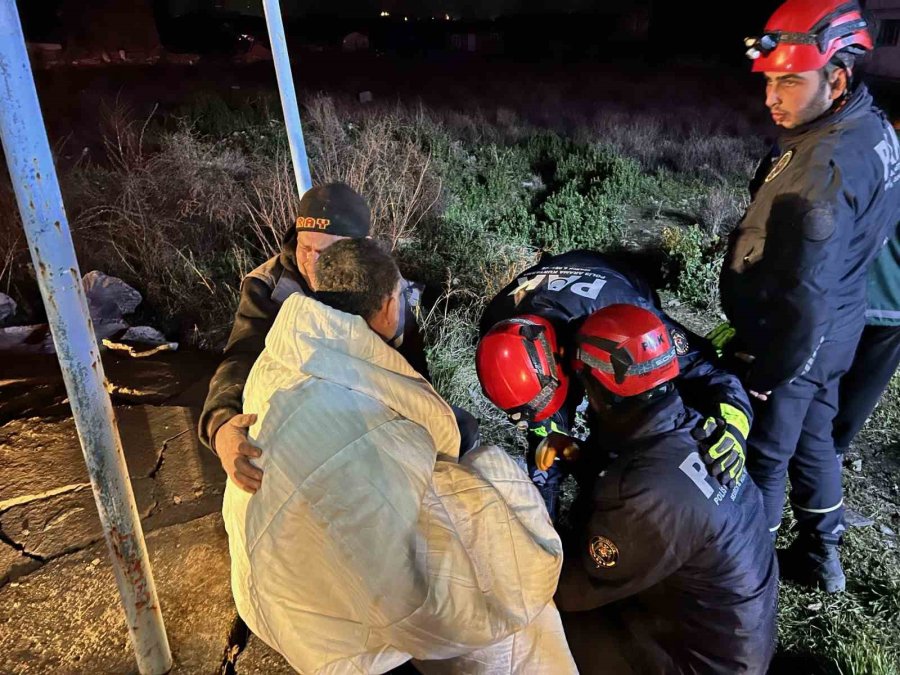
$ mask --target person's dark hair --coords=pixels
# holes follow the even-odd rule
[[[385,301],[393,292],[400,279],[399,270],[393,258],[383,245],[373,239],[347,239],[336,242],[323,251],[316,262],[316,299],[335,309],[360,316],[368,321],[380,309]]]

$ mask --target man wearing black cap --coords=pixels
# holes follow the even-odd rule
[[[293,293],[312,295],[316,288],[315,265],[319,255],[332,244],[343,239],[368,237],[371,229],[371,213],[365,199],[344,183],[332,183],[314,187],[303,195],[295,225],[284,236],[281,253],[271,258],[248,274],[242,282],[238,309],[222,362],[211,380],[208,395],[200,418],[199,435],[202,442],[216,452],[229,478],[242,489],[254,493],[259,487],[263,473],[248,460],[260,456],[260,451],[247,441],[247,429],[255,419],[255,415],[242,413],[242,394],[251,367],[265,346],[265,339],[284,301]],[[404,356],[413,368],[427,378],[427,363],[415,316],[421,288],[403,279],[401,320],[396,335],[388,342]],[[475,420],[465,412],[465,420],[471,432]]]

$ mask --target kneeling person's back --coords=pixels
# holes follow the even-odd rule
[[[631,376],[619,379],[604,367],[622,360],[618,355],[628,344],[604,335],[588,335],[579,354],[587,362],[581,371],[591,405],[591,452],[609,458],[596,479],[589,518],[564,569],[557,598],[562,610],[583,611],[595,609],[606,623],[604,641],[637,673],[765,673],[774,650],[777,577],[774,549],[765,522],[759,490],[748,476],[729,490],[710,477],[692,432],[701,424],[702,416],[685,406],[670,380],[677,370],[651,379],[645,390],[630,392],[614,389]],[[668,338],[661,325],[639,337],[638,345],[662,343],[661,350],[667,354]],[[607,312],[600,311],[581,329],[589,333],[595,316],[602,320]],[[635,354],[633,371],[648,370]],[[651,364],[664,362],[658,357]]]
[[[521,672],[574,672],[551,599],[561,563],[561,547],[538,495],[522,471],[498,448],[480,448],[457,462],[459,435],[452,410],[381,336],[392,335],[399,276],[391,258],[364,240],[335,244],[320,258],[320,302],[297,294],[286,300],[247,383],[245,405],[261,412],[251,434],[262,448],[265,479],[255,497],[228,485],[223,509],[232,553],[232,585],[239,612],[251,629],[304,673],[382,673],[410,659],[447,659],[492,647],[532,625],[544,627],[535,638],[536,667]]]

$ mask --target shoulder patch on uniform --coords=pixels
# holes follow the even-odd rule
[[[612,541],[605,537],[601,536],[594,536],[589,543],[589,553],[598,568],[611,568],[617,565],[619,555],[619,551],[617,547]]]
[[[794,155],[794,150],[789,150],[780,157],[768,174],[765,179],[765,183],[769,183],[780,175],[789,165]]]
[[[677,356],[683,356],[688,353],[690,346],[686,335],[680,330],[676,329],[671,332],[672,341],[674,345]]]

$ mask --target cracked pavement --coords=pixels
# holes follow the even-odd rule
[[[0,380],[0,579],[0,673],[129,673],[137,671],[115,582],[75,426],[69,412],[55,359],[25,359],[6,368]],[[173,673],[218,673],[236,614],[230,592],[230,571],[227,540],[219,513],[226,479],[217,458],[198,442],[195,425],[217,357],[177,352],[153,359],[135,360],[117,355],[104,355],[117,421],[175,663]],[[281,657],[251,635],[245,651],[238,659],[237,673],[293,673]]]

